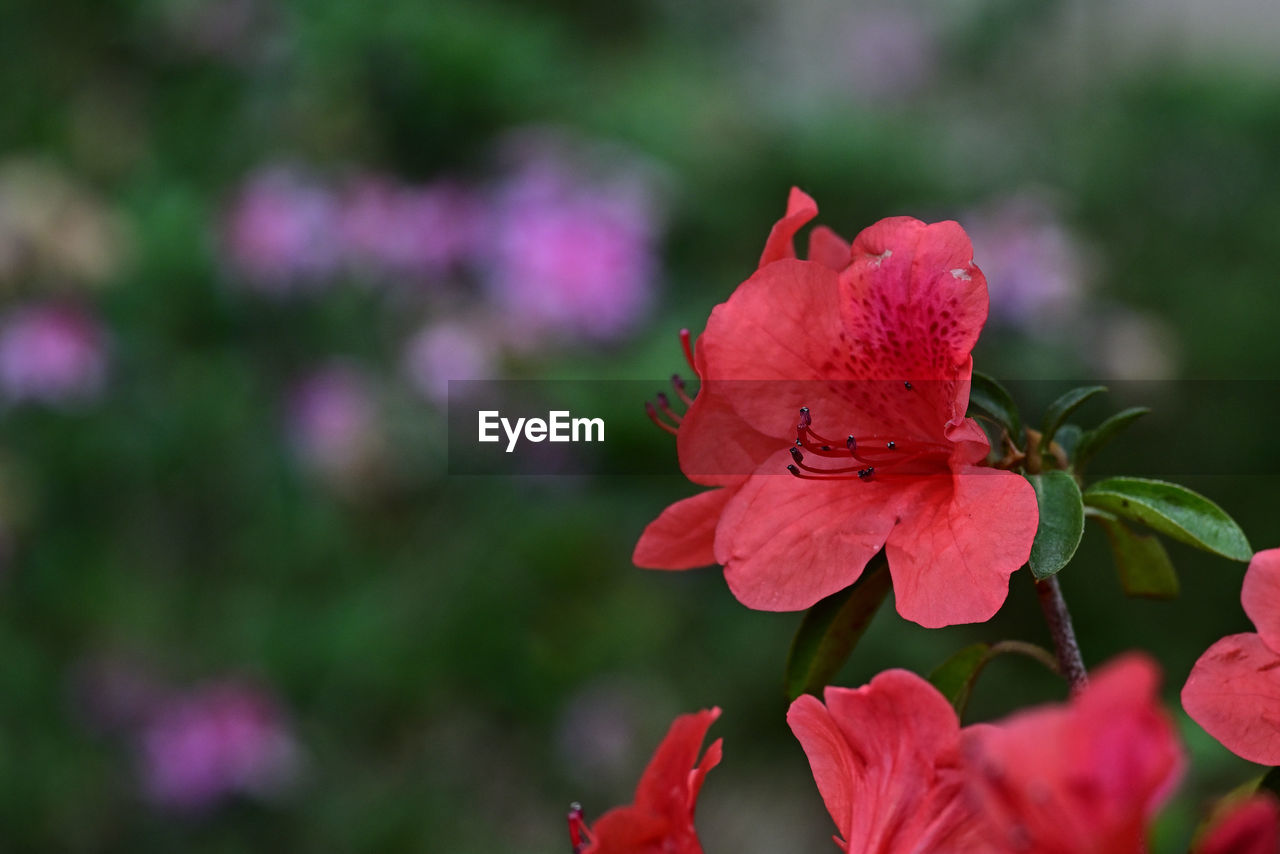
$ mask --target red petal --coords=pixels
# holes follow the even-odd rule
[[[905,618],[930,628],[989,620],[999,609],[1007,597],[1009,576],[1027,561],[1038,523],[1038,510],[1034,490],[1024,478],[1010,472],[976,467],[963,467],[953,477],[937,476],[921,478],[915,504],[901,514],[901,522],[889,535],[886,551],[893,580],[897,610]]]
[[[1280,765],[1280,655],[1270,649],[1257,634],[1246,633],[1226,637],[1211,646],[1194,665],[1181,694],[1184,709],[1203,728],[1232,752],[1250,761],[1266,765]]]
[[[818,226],[811,231],[810,236],[808,259],[837,271],[842,270],[851,260],[851,245],[827,226]]]
[[[888,477],[861,481],[800,480],[786,474],[756,476],[747,481],[726,507],[716,534],[715,555],[725,567],[725,577],[732,592],[746,607],[771,611],[801,610],[857,581],[868,561],[880,550],[894,525],[912,499],[912,491]],[[786,454],[781,454],[764,468],[785,473]]]
[[[1173,725],[1159,705],[1156,692],[1159,671],[1152,661],[1133,655],[1096,672],[1090,685],[1066,706],[1051,706],[1019,713],[998,725],[967,728],[963,737],[971,760],[971,781],[997,850],[1019,850],[1054,853],[1127,854],[1146,850],[1146,824],[1181,776],[1183,761]]]
[[[1241,597],[1245,612],[1251,619],[1263,641],[1273,650],[1280,654],[1280,549],[1272,549],[1256,553],[1250,563],[1243,582]]]
[[[1208,833],[1193,850],[1193,854],[1276,854],[1280,849],[1280,805],[1272,795],[1260,794],[1230,808],[1226,815],[1215,821]]]
[[[826,708],[811,696],[798,699],[788,712],[788,722],[807,754],[819,789],[849,851],[960,851],[958,837],[971,820],[953,766],[960,728],[954,710],[941,694],[920,677],[903,670],[890,670],[876,676],[868,686],[855,690],[828,687],[825,692]]]
[[[692,808],[688,795],[691,770],[695,767],[707,730],[720,714],[719,707],[679,716],[673,723],[663,741],[643,773],[636,790],[635,805],[663,813],[678,815],[687,813],[691,818]]]
[[[973,262],[971,245],[965,232],[954,221],[929,225],[908,217],[885,219],[862,232],[854,241],[852,262],[840,275],[842,325],[851,345],[847,358],[856,378],[886,381],[910,380],[920,386],[913,394],[900,394],[880,403],[887,419],[919,435],[938,437],[941,425],[964,415],[968,392],[956,384],[969,379],[969,356],[989,312],[986,279]]]
[[[758,266],[763,267],[778,260],[796,257],[794,246],[794,237],[797,231],[818,214],[818,208],[813,199],[798,188],[793,187],[789,195],[786,214],[772,228]]]
[[[647,526],[636,546],[633,555],[633,562],[642,568],[679,570],[714,565],[713,545],[716,526],[725,505],[734,492],[730,489],[713,489],[675,503],[666,508],[659,517]]]

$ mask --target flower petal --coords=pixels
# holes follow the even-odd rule
[[[633,562],[641,568],[678,570],[708,566],[715,563],[713,547],[716,526],[726,503],[733,493],[732,489],[713,489],[669,505],[644,531],[634,550]]]
[[[771,611],[802,610],[857,581],[869,560],[880,550],[898,518],[905,511],[915,492],[900,479],[878,478],[867,481],[797,479],[785,473],[780,475],[757,475],[748,480],[727,504],[716,534],[715,556],[725,567],[725,578],[732,592],[746,607]],[[784,453],[764,467],[781,472],[788,458]]]
[[[921,477],[916,500],[889,536],[886,549],[899,615],[929,628],[984,621],[996,614],[1008,595],[1009,576],[1027,561],[1038,523],[1038,510],[1034,490],[1024,478],[1010,472],[969,466],[960,469],[952,476]]]
[[[966,849],[956,846],[971,818],[956,767],[959,723],[953,708],[939,692],[919,676],[904,670],[890,670],[877,675],[870,684],[858,689],[826,688],[825,707],[809,696],[795,701],[787,719],[809,758],[820,792],[851,852],[878,851],[923,852]]]
[[[1193,849],[1193,854],[1275,854],[1280,848],[1280,804],[1272,795],[1260,794],[1231,807],[1224,815],[1216,820],[1205,836]]]
[[[1241,597],[1244,608],[1265,644],[1280,656],[1280,549],[1272,549],[1256,553],[1250,563],[1243,582]]]
[[[1280,657],[1257,634],[1245,633],[1226,637],[1211,646],[1194,665],[1181,694],[1184,709],[1203,728],[1232,752],[1250,761],[1266,765],[1280,765]]]
[[[692,816],[692,809],[688,793],[691,772],[695,771],[700,750],[708,729],[721,713],[719,707],[679,716],[672,724],[666,736],[643,773],[636,790],[635,806],[648,808],[657,812],[680,814],[687,810]],[[714,756],[719,757],[720,750],[716,746]],[[713,762],[702,771],[710,770]]]
[[[1129,854],[1146,850],[1146,825],[1180,778],[1184,762],[1172,722],[1160,707],[1157,695],[1158,667],[1146,657],[1129,656],[1096,672],[1090,684],[1068,704],[1023,711],[996,725],[966,728],[963,738],[971,772],[969,778],[996,851],[1033,851],[1045,854]]]
[[[810,232],[808,259],[837,271],[843,269],[851,260],[851,245],[832,230],[825,226],[817,226]]]
[[[779,260],[796,257],[794,246],[794,237],[797,231],[817,215],[818,207],[812,198],[797,187],[793,187],[789,195],[786,213],[772,228],[768,238],[758,266],[762,267]]]

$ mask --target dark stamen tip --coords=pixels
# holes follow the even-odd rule
[[[822,451],[830,451],[831,447],[828,445],[822,445],[821,448]]]
[[[904,381],[904,386],[906,390],[911,390],[913,387],[910,381]]]
[[[896,445],[894,441],[888,441],[887,444],[887,448],[891,450],[895,449]]]
[[[803,455],[798,448],[794,446],[790,448],[791,455],[797,464],[803,461]]]
[[[857,476],[861,479],[865,480],[869,478],[873,475],[875,470],[874,467],[867,467],[869,468],[862,469],[857,472]]]
[[[669,407],[669,400],[665,394],[661,392],[658,392],[656,398],[660,407],[664,408],[664,409]]]
[[[682,389],[686,386],[685,382],[678,373],[676,374],[672,374],[671,381],[674,386],[678,389]]]
[[[793,476],[800,477],[800,472],[797,466],[793,464],[788,464],[787,469]]]
[[[849,450],[852,451],[856,448],[856,441],[855,436],[851,434],[848,437],[846,441],[846,445]]]

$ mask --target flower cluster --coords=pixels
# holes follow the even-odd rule
[[[1144,657],[1128,657],[1100,669],[1092,683],[1069,703],[1027,710],[996,723],[961,727],[955,710],[936,688],[911,672],[889,669],[859,689],[827,688],[823,702],[806,694],[792,703],[786,719],[808,758],[817,787],[838,830],[837,845],[850,854],[869,852],[936,854],[1135,854],[1149,850],[1149,823],[1172,793],[1185,763],[1172,723],[1156,701],[1157,667]],[[695,801],[705,773],[721,759],[719,740],[696,765],[698,746],[718,709],[678,718],[641,780],[634,804],[605,813],[582,843],[580,812],[571,813],[571,836],[577,852],[667,852],[700,854],[702,848],[692,826]],[[1280,846],[1280,802],[1270,795],[1258,795],[1226,807],[1205,830],[1192,854],[1270,854]]]
[[[1041,431],[1021,427],[1011,397],[990,378],[980,378],[990,433],[969,414],[977,383],[971,353],[988,314],[987,286],[966,233],[954,222],[928,224],[906,217],[883,220],[847,242],[825,227],[812,231],[807,260],[796,257],[794,235],[818,213],[812,198],[793,189],[785,215],[773,226],[756,272],[713,312],[695,344],[681,336],[699,388],[673,377],[674,390],[688,409],[679,415],[664,394],[647,410],[652,421],[676,436],[679,469],[705,491],[670,506],[644,530],[633,555],[638,566],[679,570],[719,563],[732,593],[747,607],[776,611],[810,609],[791,652],[804,669],[787,716],[837,830],[836,844],[851,854],[1146,854],[1153,821],[1176,789],[1187,763],[1173,723],[1158,701],[1159,669],[1148,657],[1130,653],[1088,675],[1055,574],[1068,563],[1083,532],[1086,504],[1107,529],[1119,564],[1145,561],[1152,579],[1173,571],[1159,541],[1136,539],[1121,517],[1223,556],[1245,561],[1252,552],[1243,533],[1220,507],[1182,487],[1153,480],[1112,478],[1081,491],[1083,467],[1095,449],[1143,412],[1132,409],[1065,444],[1055,440],[1066,416],[1100,388],[1073,389],[1050,406]],[[1181,693],[1187,712],[1232,751],[1256,762],[1280,766],[1280,555],[1279,549],[1253,555],[1241,599],[1258,632],[1225,637],[1201,657]],[[857,690],[827,685],[884,595],[861,585],[877,555],[887,564],[899,614],[928,628],[988,620],[1004,605],[1011,575],[1029,566],[1057,655],[1021,641],[979,645],[956,655],[927,680],[905,670],[886,670]],[[634,804],[608,812],[588,829],[577,806],[569,818],[574,852],[702,852],[692,819],[703,776],[721,757],[719,741],[697,762],[698,748],[719,709],[679,718],[640,781]],[[998,722],[960,725],[968,693],[989,657],[1009,650],[1029,654],[1068,679],[1070,700],[1017,712]],[[1280,801],[1267,792],[1245,793],[1221,806],[1196,836],[1192,854],[1271,854],[1280,849]],[[1150,579],[1140,591],[1166,590]]]

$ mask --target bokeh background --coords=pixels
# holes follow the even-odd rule
[[[782,715],[781,670],[798,615],[747,612],[731,598],[717,572],[647,573],[629,565],[637,533],[668,502],[693,491],[677,474],[671,441],[603,381],[581,409],[605,416],[616,453],[652,461],[653,476],[449,477],[444,409],[449,378],[655,379],[682,368],[676,330],[693,327],[749,273],[793,183],[817,197],[824,221],[848,236],[887,214],[960,219],[990,280],[992,314],[977,366],[999,378],[1151,380],[1177,417],[1153,417],[1099,459],[1112,469],[1175,473],[1237,515],[1257,548],[1280,545],[1276,398],[1263,383],[1206,408],[1190,378],[1221,383],[1277,378],[1280,253],[1280,10],[1260,2],[920,2],[580,0],[11,0],[0,6],[0,666],[0,843],[9,851],[288,851],[565,852],[565,805],[580,798],[591,817],[625,799],[673,714],[718,703],[727,758],[705,787],[699,822],[708,851],[829,851],[831,826]],[[1237,600],[1243,568],[1172,545],[1184,592],[1174,603],[1123,599],[1097,530],[1062,579],[1091,665],[1140,646],[1164,663],[1170,702],[1196,657],[1217,637],[1249,628]],[[924,631],[884,608],[841,680],[856,685],[889,665],[926,672],[966,642],[1013,637],[1047,643],[1028,579],[1016,576],[1008,607],[991,625]],[[1212,798],[1256,775],[1178,713],[1194,765],[1160,828],[1162,850],[1176,851]],[[970,720],[1065,693],[1031,661],[998,660],[978,686]],[[1131,401],[1119,390],[1082,413],[1087,423]]]

